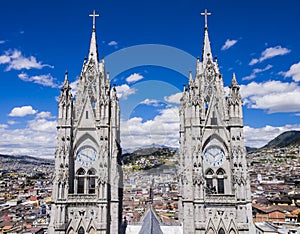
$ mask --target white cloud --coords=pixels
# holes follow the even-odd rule
[[[148,105],[155,106],[160,106],[159,101],[160,100],[150,99],[146,99],[139,103],[140,104]]]
[[[249,64],[249,65],[253,65],[255,64],[263,61],[277,56],[281,56],[287,54],[291,52],[292,51],[288,49],[280,46],[275,46],[277,47],[271,47],[266,49],[261,53],[261,57],[257,59],[257,58],[252,59]]]
[[[141,147],[148,146],[153,145],[151,144],[166,145],[172,147],[179,147],[179,119],[178,108],[168,108],[160,111],[160,114],[156,116],[153,120],[143,122],[142,118],[132,118],[128,120],[121,120],[121,134],[122,146],[124,149],[131,150]]]
[[[169,96],[165,96],[164,99],[166,102],[171,103],[180,104],[180,100],[182,96],[182,92],[180,92]]]
[[[54,88],[58,88],[59,86],[59,85],[55,83],[55,78],[52,77],[51,74],[44,75],[34,76],[29,77],[28,74],[24,73],[21,73],[17,76],[22,80],[27,82],[31,82],[42,85],[43,86]]]
[[[282,74],[286,77],[292,77],[292,78],[295,82],[299,82],[300,80],[300,62],[299,62],[295,64],[294,64],[290,67],[289,71],[285,72],[281,72],[281,74]]]
[[[126,100],[128,96],[129,96],[135,93],[136,91],[136,89],[130,87],[126,84],[124,84],[120,86],[116,86],[117,94],[118,98],[121,99]]]
[[[227,39],[225,43],[222,47],[221,50],[226,50],[230,48],[235,45],[238,41],[237,40],[233,40]]]
[[[268,70],[272,68],[273,66],[269,64],[269,66],[268,64],[265,68],[261,69],[259,68],[253,69],[252,73],[248,76],[243,77],[242,80],[251,80],[257,77],[255,76],[259,73],[261,73]]]
[[[29,155],[33,156],[40,157],[54,158],[56,143],[57,134],[56,127],[57,124],[56,121],[48,121],[45,119],[34,119],[28,122],[25,128],[14,129],[10,129],[7,127],[0,128],[0,133],[2,137],[0,139],[0,151],[2,154],[15,155]]]
[[[1,55],[0,58],[0,64],[6,64],[10,62],[10,57],[7,55]]]
[[[57,125],[56,121],[49,121],[45,119],[39,118],[36,119],[28,121],[28,125],[31,130],[39,132],[53,132],[53,129],[57,130],[56,129],[56,125]]]
[[[46,64],[42,64],[42,62],[38,62],[36,58],[34,56],[24,57],[20,51],[16,49],[12,50],[10,50],[6,51],[3,55],[0,56],[0,64],[6,64],[8,65],[6,69],[6,71],[15,70],[19,70],[26,69],[28,70],[33,68],[37,69],[41,69],[44,67],[49,67],[53,68],[53,66]]]
[[[111,41],[107,44],[110,46],[117,46],[119,44],[117,42],[113,40],[114,41]]]
[[[300,108],[300,102],[297,100],[300,100],[300,87],[295,83],[290,83],[278,81],[269,81],[261,83],[252,82],[246,85],[241,85],[241,92],[245,105],[249,108],[259,109],[263,109],[268,111],[268,113],[287,112],[299,112]]]
[[[249,65],[253,65],[259,62],[259,59],[254,58],[250,61]]]
[[[10,125],[14,125],[19,123],[18,122],[11,120],[10,119],[7,123]]]
[[[32,106],[23,106],[21,107],[17,107],[13,108],[9,115],[9,116],[14,117],[23,117],[27,115],[32,115],[36,114],[37,111],[32,108]]]
[[[4,124],[0,124],[0,130],[2,130],[8,128],[8,125]]]
[[[143,76],[137,73],[135,73],[131,74],[128,78],[127,76],[126,80],[129,84],[130,83],[134,83],[144,78]]]
[[[37,119],[48,119],[46,118],[50,119],[55,118],[55,117],[51,115],[51,112],[47,112],[43,111],[36,114],[36,116]]]
[[[293,130],[300,130],[300,125],[298,124],[296,125],[288,125],[275,127],[273,126],[267,125],[261,128],[254,128],[247,126],[244,127],[245,144],[246,146],[259,148],[264,146],[265,145],[270,141],[282,133],[286,131]]]

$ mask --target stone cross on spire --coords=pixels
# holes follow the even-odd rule
[[[92,14],[88,15],[91,17],[93,17],[93,30],[97,29],[95,27],[96,21],[96,17],[100,16],[99,15],[98,13],[97,15],[95,9]]]
[[[207,29],[208,28],[207,23],[207,16],[210,16],[212,14],[206,11],[208,10],[206,8],[205,11],[202,13],[200,14],[205,17],[205,28]]]

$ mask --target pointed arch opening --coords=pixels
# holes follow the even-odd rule
[[[209,167],[206,171],[205,175],[206,185],[206,193],[209,194],[214,194],[215,192],[215,188],[213,184],[213,179],[214,171],[210,168]]]
[[[211,168],[209,168],[207,169],[205,174],[209,176],[211,176],[215,173],[214,172]]]
[[[225,232],[223,228],[220,228],[218,232],[218,234],[225,234]]]
[[[223,168],[219,168],[215,173],[211,168],[208,168],[205,173],[206,189],[206,194],[210,195],[213,194],[225,194],[225,186],[226,172]]]
[[[85,234],[84,228],[82,227],[80,227],[78,231],[78,234]]]
[[[86,173],[84,169],[83,168],[79,168],[76,173],[77,187],[77,193],[79,194],[83,194],[85,189],[85,175]]]
[[[90,194],[94,194],[96,190],[96,170],[94,168],[90,169],[87,173],[88,185],[88,193]]]
[[[223,168],[219,168],[216,173],[217,175],[217,193],[219,194],[223,194],[225,193],[224,178],[224,177],[226,173],[224,169]]]
[[[236,231],[232,228],[229,233],[230,234],[236,234]]]
[[[57,195],[58,200],[60,197],[61,183],[62,182],[58,182],[58,186]]]
[[[225,151],[228,152],[228,148],[225,142],[220,136],[216,134],[213,134],[209,136],[205,141],[202,147],[202,151],[204,152],[204,148],[205,150],[207,146],[208,148],[208,144],[212,142],[214,140],[218,142],[219,142],[219,145],[220,143],[223,147],[224,153]]]
[[[219,168],[216,173],[218,175],[225,175],[225,170],[223,168]]]
[[[92,135],[87,132],[88,133],[86,133],[79,138],[77,142],[78,147],[77,150],[83,145],[89,145],[93,147],[97,150],[99,147],[99,145],[97,141]]]

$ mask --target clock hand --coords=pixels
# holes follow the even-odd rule
[[[212,154],[214,153],[211,154],[213,158],[216,158],[216,154]]]
[[[211,154],[209,154],[209,159],[210,157],[209,161],[211,162],[214,162],[215,160],[214,156]]]
[[[89,160],[93,160],[92,159],[91,157],[87,155],[82,153],[82,155],[86,156]]]

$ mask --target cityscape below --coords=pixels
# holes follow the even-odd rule
[[[300,144],[289,144],[300,136],[299,131],[291,140],[286,136],[292,133],[288,132],[280,142],[275,145],[277,138],[261,149],[250,149],[248,155],[249,173],[251,180],[253,219],[257,227],[261,229],[263,233],[299,233],[300,227],[299,221],[300,213]],[[142,224],[142,218],[151,203],[162,225],[179,225],[178,218],[178,180],[177,176],[178,166],[178,149],[162,148],[156,147],[139,149],[131,153],[123,154],[124,185],[123,208],[123,214],[128,223],[128,228]],[[45,233],[49,224],[53,174],[54,170],[54,160],[48,160],[26,156],[12,156],[0,155],[1,167],[0,191],[1,195],[0,228],[0,233]]]

